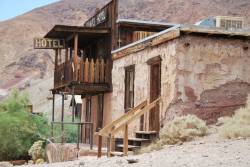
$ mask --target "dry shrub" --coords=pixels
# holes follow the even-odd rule
[[[205,122],[194,115],[189,115],[185,116],[177,117],[175,119],[166,124],[160,133],[160,139],[151,144],[147,147],[141,149],[139,153],[144,153],[149,152],[153,150],[157,150],[161,149],[164,145],[170,144],[170,145],[184,142],[189,141],[197,137],[203,136],[207,134],[208,129]]]
[[[250,95],[248,98],[246,107],[245,107],[238,109],[232,117],[225,117],[219,118],[218,123],[223,125],[219,128],[219,135],[224,138],[230,138],[228,139],[234,138],[245,137],[243,138],[250,137]]]

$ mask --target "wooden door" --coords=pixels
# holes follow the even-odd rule
[[[150,102],[151,102],[157,99],[160,95],[161,89],[160,90],[161,82],[161,72],[160,68],[161,64],[159,61],[158,63],[152,64],[150,66]],[[155,131],[159,132],[160,128],[160,116],[159,105],[157,105],[157,106],[150,110],[149,115],[149,130],[151,131]]]

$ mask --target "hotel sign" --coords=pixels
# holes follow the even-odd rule
[[[105,8],[103,9],[93,17],[89,20],[86,22],[84,26],[89,27],[94,27],[104,22],[108,19],[108,15],[107,8]]]
[[[61,39],[57,39],[43,38],[34,38],[34,49],[64,49],[65,47],[65,40]]]

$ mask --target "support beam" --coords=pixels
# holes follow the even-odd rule
[[[58,49],[55,49],[55,71],[57,69],[58,63]]]
[[[64,123],[63,125],[64,119],[64,95],[62,92],[62,107],[61,120],[62,124],[61,125],[61,129],[62,135],[61,142],[63,145],[64,141]]]
[[[55,104],[55,94],[53,94],[53,98],[52,101],[53,99],[52,104],[52,121],[51,126],[52,130],[51,128],[52,131],[51,132],[52,142],[54,142],[54,123],[55,119],[54,118]]]

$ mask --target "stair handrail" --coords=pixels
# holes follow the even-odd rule
[[[144,101],[135,107],[131,109],[123,115],[109,124],[107,125],[98,132],[94,134],[100,136],[104,136],[109,137],[109,134],[112,129],[118,125],[121,124],[122,121],[127,118],[131,116],[135,112],[140,109],[146,106],[148,102],[147,101],[146,99],[145,101]]]
[[[102,137],[105,136],[109,138],[108,147],[108,156],[110,156],[110,153],[112,149],[113,139],[114,141],[114,135],[118,132],[124,128],[124,146],[123,151],[125,155],[127,155],[128,149],[128,125],[133,121],[147,112],[157,105],[160,101],[161,99],[160,97],[150,103],[148,103],[148,100],[146,100],[141,103],[137,106],[133,108],[126,113],[125,114],[114,121],[107,125],[102,129],[98,132],[95,134],[99,136],[98,145],[98,157],[101,157],[102,153],[101,148],[102,150]]]

